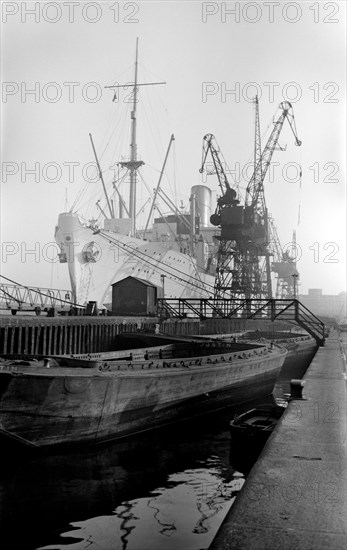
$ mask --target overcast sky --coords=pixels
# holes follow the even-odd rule
[[[254,112],[252,99],[257,91],[260,98],[260,117],[264,145],[271,131],[273,117],[279,117],[278,104],[285,99],[292,103],[301,147],[296,147],[289,125],[285,122],[279,142],[284,151],[275,151],[271,173],[265,183],[267,204],[274,218],[282,244],[290,243],[295,229],[299,248],[300,291],[306,293],[308,288],[322,288],[325,293],[334,294],[345,290],[346,262],[345,127],[345,2],[145,2],[111,2],[33,3],[2,2],[2,65],[3,97],[1,217],[2,274],[25,285],[69,288],[66,264],[57,264],[52,243],[58,214],[73,204],[84,181],[82,167],[94,160],[88,135],[92,133],[107,179],[111,164],[128,154],[129,128],[126,110],[129,91],[122,91],[112,103],[112,93],[103,86],[117,82],[128,82],[132,79],[136,37],[139,37],[139,82],[166,81],[166,85],[141,88],[138,110],[139,130],[139,156],[147,163],[144,171],[150,190],[155,186],[171,133],[175,135],[175,145],[167,167],[166,191],[179,205],[181,200],[188,206],[189,187],[204,182],[217,192],[216,175],[203,180],[199,173],[203,136],[210,132],[215,135],[231,171],[237,177],[253,156]],[[101,190],[100,182],[88,182],[82,200],[76,205],[87,217],[96,214],[95,203]],[[139,189],[139,204],[144,204],[149,194],[145,186]],[[36,165],[36,173],[28,173]]]

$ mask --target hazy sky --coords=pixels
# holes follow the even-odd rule
[[[129,152],[128,92],[120,92],[115,103],[105,85],[132,80],[136,36],[139,37],[139,82],[167,81],[167,85],[142,88],[138,110],[139,130],[139,156],[147,163],[144,171],[150,190],[155,186],[171,133],[175,135],[175,145],[167,167],[166,191],[179,204],[182,199],[187,207],[190,186],[202,183],[200,170],[203,135],[210,132],[215,135],[231,171],[237,175],[253,157],[254,111],[252,99],[257,91],[260,98],[260,117],[264,145],[272,129],[272,119],[279,116],[278,105],[283,100],[291,101],[302,146],[296,148],[293,135],[286,120],[280,139],[284,151],[275,151],[270,175],[265,182],[266,199],[283,245],[291,242],[293,230],[297,233],[301,293],[315,287],[332,294],[345,290],[346,262],[345,127],[345,2],[145,2],[70,2],[58,3],[2,2],[2,65],[3,97],[1,217],[2,274],[26,285],[69,288],[66,265],[57,263],[52,243],[58,214],[65,210],[66,197],[70,208],[84,183],[85,165],[94,160],[88,135],[91,131],[102,162],[105,178],[110,180],[110,166]],[[88,182],[80,204],[80,214],[96,215],[95,203],[101,191],[100,182]],[[144,185],[138,192],[140,205],[144,204],[149,194]],[[207,184],[217,192],[216,176],[208,176]]]

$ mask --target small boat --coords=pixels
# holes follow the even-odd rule
[[[230,423],[230,432],[232,439],[236,439],[244,444],[250,444],[255,446],[264,445],[276,426],[284,411],[285,407],[278,405],[271,405],[264,404],[251,409],[235,417]]]

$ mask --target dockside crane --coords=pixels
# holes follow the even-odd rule
[[[230,186],[220,160],[219,149],[215,144],[214,136],[208,134],[204,137],[203,160],[200,172],[203,171],[207,155],[210,150],[222,193],[217,202],[216,212],[209,218],[212,224],[221,228],[220,241],[218,253],[215,286],[215,297],[234,297],[257,298],[271,297],[271,284],[269,240],[268,215],[265,201],[264,188],[264,180],[285,121],[287,119],[295,137],[295,144],[300,146],[302,142],[298,139],[292,105],[287,101],[280,103],[281,114],[274,124],[273,129],[262,153],[260,142],[258,100],[256,100],[255,168],[246,190],[245,205],[241,204],[235,189]],[[265,258],[265,277],[264,269],[261,265],[261,258]]]
[[[274,152],[277,146],[279,137],[285,120],[287,119],[294,135],[295,139],[295,145],[301,146],[302,142],[298,138],[292,105],[287,101],[280,103],[279,108],[283,111],[277,121],[274,122],[274,127],[259,160],[250,180],[247,186],[245,203],[246,207],[249,207],[249,216],[252,216],[254,221],[256,221],[256,215],[264,217],[264,205],[262,199],[264,190],[263,186],[265,177]]]
[[[261,148],[258,96],[255,100],[255,135],[254,158],[254,172],[247,188],[246,195],[246,205],[253,205],[257,212],[260,220],[264,220],[265,243],[254,249],[260,254],[259,262],[249,262],[249,265],[255,267],[253,275],[249,275],[249,280],[260,281],[260,293],[269,298],[273,298],[271,276],[271,272],[276,272],[277,278],[275,298],[293,298],[296,294],[296,286],[299,275],[296,266],[295,258],[296,254],[296,232],[293,233],[292,250],[283,250],[279,238],[273,219],[269,216],[266,204],[263,184],[267,168],[270,164],[272,154],[276,148],[283,150],[278,144],[278,138],[285,119],[283,112],[276,124],[273,132],[262,155]],[[300,147],[301,143],[297,136],[294,115],[287,113],[288,119],[295,137],[295,144]],[[281,104],[282,111],[290,109],[290,104]],[[262,267],[260,262],[262,253],[266,257]],[[258,268],[258,276],[255,274]]]
[[[227,165],[213,134],[206,134],[203,139],[203,149],[200,173],[204,172],[208,155],[210,154],[213,162],[214,170],[209,172],[209,174],[214,173],[217,175],[221,194],[218,198],[215,212],[211,215],[210,219],[211,225],[223,227],[224,210],[230,207],[236,213],[244,207],[239,206],[240,200],[239,195],[239,191],[236,185],[231,186],[226,174],[228,170]],[[223,293],[222,289],[225,287],[229,288],[233,284],[234,272],[235,272],[234,265],[242,258],[237,252],[236,240],[241,236],[237,230],[230,239],[224,239],[219,237],[220,243],[218,249],[214,292],[215,290],[215,297],[222,297]]]
[[[203,139],[203,151],[201,168],[199,170],[201,174],[204,170],[208,154],[210,152],[213,161],[214,171],[217,175],[222,195],[217,200],[217,206],[215,214],[212,215],[210,220],[213,225],[220,225],[220,215],[223,208],[227,205],[231,205],[236,206],[240,201],[238,188],[232,187],[229,182],[226,173],[228,170],[226,162],[221,152],[214,135],[212,134],[206,134]]]
[[[272,219],[269,219],[269,225],[270,245],[272,252],[273,260],[271,264],[271,270],[277,275],[276,298],[281,299],[292,298],[296,298],[299,276],[296,264],[297,249],[296,244],[296,232],[294,229],[291,246],[284,250],[281,246],[277,231]]]
[[[254,171],[246,189],[245,206],[245,225],[249,226],[248,235],[250,239],[249,249],[245,252],[248,257],[247,264],[249,268],[248,278],[251,291],[251,297],[272,298],[271,271],[276,271],[276,266],[270,262],[270,258],[273,254],[273,244],[275,239],[277,248],[281,247],[277,233],[270,221],[266,204],[264,190],[264,180],[274,152],[277,148],[284,150],[278,146],[279,137],[285,121],[287,119],[295,138],[295,145],[301,146],[301,142],[298,137],[292,105],[287,101],[280,103],[279,107],[282,111],[278,119],[274,122],[274,126],[266,145],[257,162]],[[292,285],[288,284],[288,276],[282,277],[282,267],[286,273],[293,272],[293,268],[288,258],[284,258],[283,254],[277,266],[281,271],[278,276],[276,295],[280,293],[282,297],[288,296],[292,291]],[[255,150],[260,149],[259,122],[259,109],[257,96],[255,100],[256,108],[256,129]],[[262,270],[260,266],[262,256],[265,260]],[[272,246],[268,245],[272,242]]]

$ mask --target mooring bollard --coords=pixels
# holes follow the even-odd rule
[[[302,393],[305,382],[306,381],[304,381],[300,379],[292,379],[290,382],[290,399],[303,399]]]

